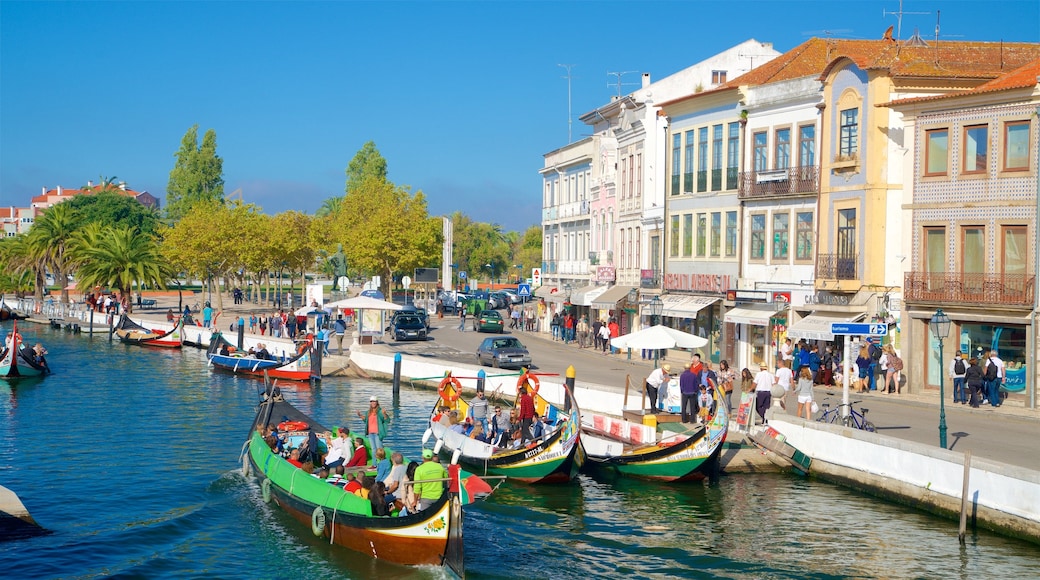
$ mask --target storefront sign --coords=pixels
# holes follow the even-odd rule
[[[616,277],[616,271],[614,266],[597,266],[596,273],[596,278],[597,282],[606,283],[614,282]]]
[[[850,300],[850,296],[845,294],[838,294],[820,291],[813,295],[809,294],[805,295],[805,304],[835,305],[840,306],[848,305]]]
[[[726,301],[749,303],[768,303],[771,297],[769,291],[749,290],[731,290],[726,291]]]
[[[673,274],[665,274],[664,279],[664,289],[669,290],[723,294],[732,284],[731,276],[718,274],[685,274],[675,273]]]
[[[790,304],[791,302],[791,292],[772,292],[771,300],[773,303]]]

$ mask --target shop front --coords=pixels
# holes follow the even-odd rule
[[[775,358],[773,344],[777,315],[783,316],[784,311],[777,311],[777,305],[765,303],[739,303],[725,310],[724,321],[727,327],[727,334],[733,337],[732,346],[731,366],[737,368],[748,368],[756,372],[760,364],[773,365]]]
[[[618,321],[621,335],[631,332],[636,304],[638,297],[638,292],[636,288],[631,286],[615,285],[608,289],[595,299],[591,301],[591,308],[593,312],[590,322],[597,320],[606,323],[612,318]],[[630,292],[632,307],[626,311],[630,301]]]
[[[721,329],[721,296],[690,295],[684,294],[667,294],[661,296],[663,308],[659,324],[685,332],[706,338],[709,344],[695,351],[717,363],[721,357],[720,347]],[[641,312],[643,323],[650,326],[651,320],[647,305],[643,304]]]

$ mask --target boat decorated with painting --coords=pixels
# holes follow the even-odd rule
[[[124,313],[120,317],[112,332],[124,343],[163,348],[181,348],[183,344],[183,336],[182,319],[177,319],[170,330],[162,329],[150,329],[136,322]]]
[[[12,331],[3,339],[3,345],[0,349],[0,378],[39,377],[50,373],[50,369],[44,357],[45,351],[39,351],[25,344],[22,335],[18,332],[17,321],[14,321]]]
[[[299,381],[321,380],[321,367],[318,351],[314,346],[313,335],[308,335],[306,340],[300,341],[292,356],[268,355],[265,343],[258,343],[247,351],[240,351],[219,332],[214,332],[211,336],[207,354],[210,363],[214,368],[234,374],[263,378],[265,375],[272,379]]]

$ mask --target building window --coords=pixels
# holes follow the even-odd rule
[[[737,252],[737,212],[735,211],[726,212],[725,256],[730,257],[735,257]]]
[[[1028,267],[1028,242],[1027,234],[1029,229],[1025,226],[1003,226],[1002,231],[1001,268],[1002,274],[1026,274]]]
[[[858,108],[853,108],[844,110],[840,112],[840,133],[839,154],[841,157],[851,159],[858,153]]]
[[[775,168],[779,170],[786,169],[790,166],[790,129],[784,129],[776,130],[775,156],[774,160]]]
[[[753,148],[754,168],[755,172],[766,171],[768,167],[767,132],[757,132],[753,134]]]
[[[721,212],[713,212],[711,215],[710,242],[710,255],[713,257],[719,257],[721,250]]]
[[[683,219],[683,256],[685,257],[692,256],[693,248],[693,214],[684,214]]]
[[[707,214],[703,213],[699,213],[697,216],[697,232],[696,249],[698,257],[703,257],[706,255],[707,233]]]
[[[621,177],[620,181],[621,193],[620,198],[625,199],[628,195],[628,161],[627,157],[623,156],[620,163],[621,169]]]
[[[788,259],[789,234],[789,213],[773,213],[773,244],[772,255],[773,259]]]
[[[766,218],[765,214],[754,214],[750,216],[751,218],[751,230],[750,234],[751,238],[750,259],[755,260],[760,260],[764,259],[764,252],[766,231]]]
[[[1003,166],[1005,171],[1020,171],[1029,169],[1029,163],[1030,121],[1017,121],[1005,123],[1004,150],[1004,162]]]
[[[985,244],[985,232],[984,228],[976,226],[966,226],[962,228],[962,250],[961,255],[962,267],[962,271],[966,273],[985,273],[985,264],[987,256]]]
[[[814,225],[814,216],[812,212],[798,212],[796,215],[796,254],[795,259],[801,261],[808,261],[813,259],[813,244],[815,232]]]
[[[677,133],[673,134],[672,155],[672,165],[671,186],[670,195],[678,195],[680,192],[680,185],[679,181],[680,177],[680,156],[681,134]]]
[[[669,249],[671,257],[678,257],[680,244],[680,215],[673,215],[671,218],[671,227]]]
[[[697,192],[707,192],[707,186],[708,150],[708,131],[706,127],[698,129],[698,146],[697,183]]]
[[[721,70],[712,70],[712,84],[716,85],[725,83],[727,79],[727,71]]]
[[[984,125],[967,127],[964,130],[964,141],[963,145],[964,153],[964,158],[963,173],[982,173],[986,171],[988,154],[988,126]]]
[[[712,191],[720,191],[722,188],[722,176],[723,136],[723,127],[721,124],[712,126],[713,139],[712,146],[712,168],[711,187]]]
[[[815,125],[807,125],[799,128],[799,167],[811,167],[815,165]]]
[[[838,210],[837,223],[837,252],[837,256],[835,273],[838,279],[855,279],[857,257],[856,250],[856,237],[857,233],[856,214],[856,208]]]
[[[694,140],[694,131],[690,130],[685,133],[685,140],[683,186],[682,191],[685,193],[693,193],[694,150],[695,145]]]
[[[731,190],[737,189],[738,172],[739,166],[739,123],[730,123],[728,127],[727,150],[727,162],[726,189]]]
[[[637,171],[635,196],[641,198],[642,190],[643,164],[642,166],[642,154],[637,152],[636,157],[636,167]]]
[[[946,175],[948,164],[948,129],[936,129],[926,131],[925,164],[925,176],[931,176]]]
[[[946,260],[947,245],[946,238],[946,229],[943,227],[927,227],[925,232],[924,271],[930,273],[945,273],[947,265]]]

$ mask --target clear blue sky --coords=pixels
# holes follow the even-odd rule
[[[540,221],[542,154],[567,144],[568,84],[562,64],[573,64],[571,84],[574,140],[589,132],[576,117],[603,104],[616,92],[607,73],[633,71],[622,82],[638,84],[640,72],[649,72],[655,81],[752,37],[783,52],[816,35],[875,39],[896,22],[899,0],[871,1],[455,2],[18,2],[0,2],[0,205],[26,206],[42,187],[77,187],[104,174],[162,197],[181,137],[192,124],[217,131],[219,153],[223,158],[227,194],[241,187],[243,198],[272,214],[292,208],[312,214],[326,198],[343,194],[346,164],[366,141],[373,140],[388,162],[391,181],[425,192],[432,215],[462,210],[476,220],[500,223],[506,230],[520,230]],[[941,39],[1040,42],[1040,1],[904,0],[904,14],[901,35],[907,38],[917,26],[925,38],[934,38],[937,10],[941,12]]]

